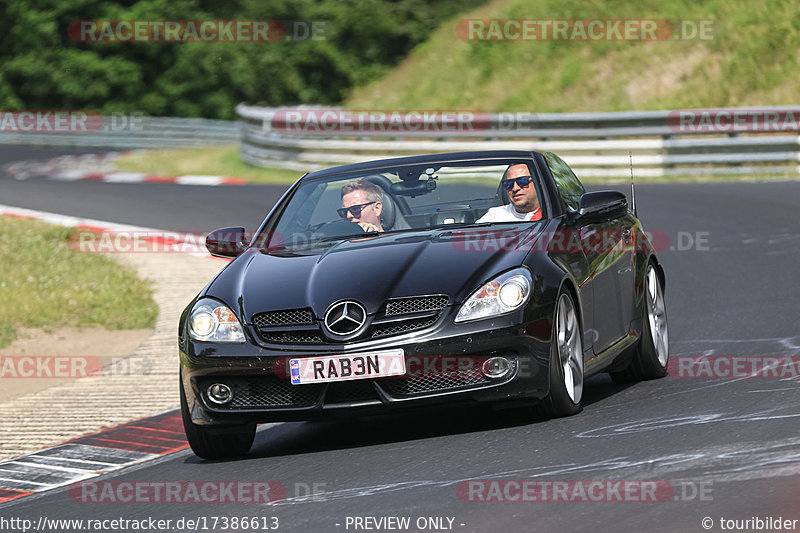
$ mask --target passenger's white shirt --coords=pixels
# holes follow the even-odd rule
[[[529,221],[540,212],[540,208],[531,212],[523,213],[517,212],[513,204],[506,204],[505,206],[493,207],[488,210],[486,214],[479,218],[475,223],[490,222],[504,222],[525,221]]]

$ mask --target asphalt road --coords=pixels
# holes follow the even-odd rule
[[[356,421],[282,424],[261,428],[250,456],[238,461],[202,462],[188,450],[105,476],[99,481],[278,481],[287,488],[288,498],[276,504],[78,503],[65,488],[0,505],[1,517],[64,519],[160,518],[173,520],[203,517],[210,532],[213,517],[278,517],[281,531],[358,531],[352,517],[410,517],[409,531],[419,531],[422,517],[444,517],[442,528],[458,531],[721,531],[721,520],[767,518],[800,519],[796,502],[800,489],[800,382],[796,379],[668,378],[626,386],[614,386],[606,376],[591,378],[584,390],[586,406],[581,414],[565,419],[539,420],[522,411],[433,411],[425,414],[382,416]],[[672,356],[800,356],[797,267],[800,262],[800,183],[638,184],[638,211],[646,229],[664,231],[671,241],[659,255],[666,271]],[[171,230],[200,231],[239,223],[254,228],[281,192],[281,187],[196,187],[155,184],[62,183],[44,180],[14,181],[0,177],[0,203]],[[675,488],[664,502],[470,502],[459,489],[459,480],[510,480],[664,480]],[[8,151],[0,153],[0,164],[10,162]],[[704,516],[713,520],[710,530],[701,525]]]

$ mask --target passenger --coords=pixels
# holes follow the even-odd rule
[[[506,205],[491,208],[475,223],[490,222],[536,221],[542,219],[542,215],[538,197],[529,168],[526,164],[515,164],[508,168],[501,182],[503,189],[508,196],[510,203]]]

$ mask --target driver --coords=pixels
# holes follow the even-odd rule
[[[341,190],[342,208],[336,210],[339,216],[349,221],[357,224],[366,232],[384,232],[381,222],[382,204],[382,191],[380,187],[370,182],[363,180],[353,180],[344,185]]]
[[[501,182],[503,189],[508,196],[510,203],[506,205],[491,208],[475,223],[490,222],[536,221],[542,219],[542,215],[538,197],[529,168],[526,164],[514,164],[507,169]]]

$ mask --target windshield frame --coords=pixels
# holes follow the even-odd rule
[[[388,159],[385,165],[353,168],[349,165],[341,167],[341,171],[330,172],[336,168],[305,174],[292,185],[269,212],[260,226],[253,236],[250,245],[269,252],[270,241],[276,227],[303,185],[319,181],[328,182],[357,179],[361,177],[386,173],[397,174],[397,170],[435,167],[437,172],[442,167],[498,166],[503,165],[509,166],[520,163],[527,165],[535,179],[543,221],[557,216],[553,209],[547,180],[532,154],[530,156],[479,157],[460,159],[444,159],[433,161],[410,161],[392,165]],[[443,231],[449,228],[468,229],[472,227],[480,228],[496,225],[519,224],[529,224],[534,222],[518,220],[513,221],[434,224],[428,227],[393,229],[380,232],[368,232],[313,240],[321,244],[351,239],[367,238],[377,236],[413,232]],[[276,249],[291,250],[295,247],[282,245]],[[308,245],[298,249],[309,249]]]

